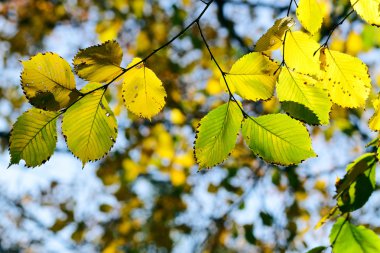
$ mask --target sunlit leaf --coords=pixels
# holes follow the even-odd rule
[[[316,85],[317,81],[312,77],[295,72],[285,67],[283,67],[279,77],[277,88],[277,93],[278,97],[281,102],[294,102],[304,106],[311,111],[304,110],[299,113],[296,111],[292,110],[292,107],[288,108],[288,113],[293,116],[299,119],[304,120],[308,123],[313,124],[327,124],[329,121],[329,113],[332,105],[326,91]],[[316,121],[308,121],[308,115],[301,115],[304,114],[314,114],[316,117]]]
[[[77,99],[80,93],[75,88],[75,80],[69,64],[62,58],[58,55],[53,53],[47,53],[43,54],[39,53],[28,60],[22,62],[24,68],[21,77],[21,84],[24,92],[30,103],[36,107],[41,109],[55,111],[66,107]]]
[[[332,248],[334,253],[375,253],[380,252],[380,238],[371,230],[362,226],[355,226],[348,221],[344,218],[339,218],[332,228],[330,235],[330,243],[333,244]]]
[[[58,115],[60,115],[56,112],[51,112],[33,108],[21,115],[17,120],[13,127],[10,138],[10,147],[9,147],[11,158],[10,165],[19,163],[21,159],[25,160],[26,166],[31,167],[39,166],[40,165],[47,161],[54,152],[56,146],[57,136],[56,124]]]
[[[284,57],[285,62],[289,68],[297,72],[310,75],[314,77],[319,77],[320,73],[319,50],[314,56],[315,51],[319,49],[320,45],[307,34],[300,31],[294,32],[288,32],[286,36],[285,42]]]
[[[350,0],[351,4],[356,12],[368,23],[372,25],[380,26],[380,4],[379,0]]]
[[[328,91],[333,102],[343,107],[354,108],[364,106],[369,94],[371,86],[371,81],[369,77],[367,66],[358,58],[336,51],[326,49],[326,72],[324,76],[324,86]]]
[[[266,32],[257,42],[253,51],[260,52],[271,50],[274,50],[280,48],[282,44],[283,37],[286,31],[290,29],[295,23],[293,18],[289,17],[283,17],[285,18],[277,19],[272,27],[268,30]]]
[[[375,112],[373,116],[370,119],[368,125],[369,123],[369,128],[374,131],[380,131],[380,118],[379,107],[380,99],[378,96],[377,98],[373,100],[373,105]]]
[[[268,57],[260,53],[254,52],[246,55],[239,59],[232,67],[229,73],[227,73],[225,77],[230,88],[231,92],[235,92],[243,98],[255,101],[268,99],[273,96],[273,94],[277,77],[275,73],[278,68],[278,64],[274,62]],[[220,80],[223,86],[225,86],[223,76]]]
[[[224,161],[235,146],[237,135],[240,129],[243,116],[237,104],[233,102],[229,102],[222,105],[211,111],[201,120],[197,129],[197,134],[194,147],[194,152],[196,160],[200,167],[212,167]]]
[[[164,88],[160,79],[156,76],[154,72],[141,63],[126,73],[124,77],[123,88],[122,94],[125,105],[131,112],[141,117],[149,119],[159,113],[162,109],[165,104],[166,92]],[[128,68],[142,60],[139,58],[134,58],[132,62],[128,66]]]
[[[315,34],[321,27],[323,20],[323,14],[321,9],[317,1],[318,0],[300,0],[298,4],[298,6],[296,12],[297,17],[302,25],[306,30],[312,34]]]
[[[261,157],[267,162],[285,165],[297,164],[310,157],[314,157],[315,154],[311,146],[311,140],[307,129],[298,121],[284,114],[270,114],[254,118],[248,118],[243,121],[242,131],[246,142],[252,151],[257,155]]]
[[[111,81],[121,74],[122,74],[123,70],[120,66],[122,59],[123,52],[119,44],[115,41],[108,41],[99,45],[89,47],[85,49],[80,50],[75,56],[73,60],[74,68],[78,76],[88,81],[97,82],[109,82]]]
[[[65,137],[68,147],[72,153],[82,161],[83,165],[87,162],[97,160],[106,155],[113,145],[117,136],[117,124],[116,119],[105,98],[103,89],[99,89],[83,97],[66,111],[63,117],[62,124],[62,131]],[[90,83],[83,91],[87,92],[100,86],[100,84]]]

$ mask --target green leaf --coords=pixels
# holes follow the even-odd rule
[[[379,0],[350,0],[351,3],[353,8],[358,14],[358,15],[368,23],[379,27],[380,25],[380,4]]]
[[[285,67],[283,67],[278,80],[277,89],[277,94],[280,102],[294,102],[307,108],[298,107],[293,104],[292,106],[288,103],[285,110],[290,113],[291,116],[305,121],[310,124],[329,124],[329,113],[332,105],[326,91],[317,86],[317,81],[312,77],[295,72]],[[314,114],[310,116],[309,114]]]
[[[82,161],[83,165],[87,162],[97,160],[106,155],[113,145],[117,136],[117,121],[104,96],[104,89],[99,89],[83,97],[66,111],[63,117],[62,124],[62,131],[65,137],[68,147],[72,153]],[[86,90],[92,90],[101,85],[99,84],[89,83],[85,89]]]
[[[355,108],[364,106],[370,92],[371,84],[367,66],[358,58],[336,51],[325,49],[326,63],[326,72],[323,78],[325,87],[328,91],[333,102],[343,107]]]
[[[21,115],[17,120],[13,127],[10,138],[10,147],[9,147],[11,158],[10,165],[14,164],[18,164],[21,159],[25,160],[26,166],[31,167],[39,166],[40,165],[47,161],[54,152],[56,146],[57,136],[56,124],[59,113],[46,111],[34,108],[33,108]]]
[[[200,122],[197,128],[197,134],[194,147],[194,152],[196,160],[200,167],[212,167],[224,161],[228,156],[235,146],[237,135],[240,129],[243,116],[237,104],[233,102],[228,102],[210,111]]]
[[[284,35],[286,31],[288,31],[295,23],[294,19],[291,17],[283,17],[285,18],[277,19],[274,24],[257,42],[253,51],[260,52],[271,50],[274,50],[280,48],[282,44]]]
[[[254,118],[251,117],[244,120],[242,130],[246,143],[255,154],[261,157],[266,161],[272,163],[284,165],[290,165],[297,164],[310,157],[314,157],[316,155],[312,149],[310,136],[306,128],[298,121],[284,114],[271,114]]]
[[[341,212],[351,212],[356,210],[362,207],[368,200],[375,188],[376,184],[376,164],[377,160],[376,158],[376,154],[372,153],[368,153],[363,155],[357,159],[347,167],[347,173],[343,179],[337,183],[337,189],[338,205]]]
[[[292,32],[288,31],[286,37],[284,44],[285,48],[284,51],[284,59],[287,66],[294,71],[300,73],[309,75],[318,78],[320,75],[320,67],[319,56],[320,52],[318,51],[320,45],[307,34],[300,31]],[[315,55],[313,54],[317,51]]]
[[[95,82],[109,82],[111,81],[123,73],[123,70],[120,66],[122,59],[123,52],[119,44],[115,41],[108,41],[104,43],[99,45],[89,47],[85,49],[79,51],[76,55],[73,60],[74,68],[78,76],[88,81]]]
[[[122,90],[122,95],[126,108],[133,113],[139,116],[145,118],[150,119],[161,111],[165,104],[166,92],[164,88],[160,79],[156,75],[153,71],[146,67],[143,62],[129,71],[125,73],[124,80]],[[128,68],[141,61],[141,58],[134,58],[128,66]]]
[[[377,159],[375,153],[366,153],[361,156],[348,165],[346,169],[347,172],[343,179],[338,182],[336,186],[336,195],[333,197],[338,198],[341,194],[350,187],[350,185],[354,183],[359,175],[363,174],[366,170],[375,168]]]
[[[315,0],[300,0],[298,4],[298,6],[296,12],[297,17],[302,25],[306,30],[312,34],[315,34],[321,28],[323,20],[323,14],[321,9],[317,1]]]
[[[67,107],[79,97],[79,93],[75,88],[75,80],[69,64],[62,58],[58,55],[53,53],[47,53],[43,54],[39,53],[28,60],[22,62],[23,66],[23,70],[21,74],[21,85],[24,92],[30,103],[35,107],[46,110],[55,111]]]
[[[320,246],[316,247],[306,252],[309,253],[321,253],[327,249],[327,247],[325,246]]]
[[[236,92],[240,97],[254,101],[270,99],[273,95],[277,77],[275,73],[279,66],[268,57],[261,53],[254,52],[243,56],[233,65],[229,73],[227,73],[225,77],[232,93]],[[220,80],[223,86],[225,86],[223,76]]]
[[[380,239],[372,230],[368,229],[363,226],[355,226],[348,221],[344,218],[339,218],[332,228],[330,235],[330,241],[332,245],[333,253],[376,253],[380,252]]]

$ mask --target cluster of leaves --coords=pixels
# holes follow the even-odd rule
[[[230,97],[228,102],[210,111],[199,123],[194,149],[195,158],[201,167],[212,167],[224,161],[234,149],[237,135],[241,131],[246,143],[253,152],[268,162],[284,165],[297,164],[306,159],[315,155],[311,147],[311,141],[304,123],[312,125],[328,124],[332,103],[349,108],[363,107],[369,95],[371,86],[367,67],[358,58],[327,48],[327,41],[321,46],[308,34],[315,34],[320,28],[323,16],[316,1],[300,1],[297,10],[297,17],[308,33],[289,30],[295,21],[289,16],[278,20],[256,44],[255,51],[244,56],[234,64],[229,72],[221,71],[221,84],[225,86]],[[54,53],[39,54],[22,63],[24,67],[21,77],[23,90],[30,103],[35,107],[26,112],[17,120],[12,131],[10,142],[11,164],[16,164],[23,158],[28,166],[37,166],[45,161],[53,154],[57,137],[57,119],[62,116],[62,130],[69,148],[83,163],[101,158],[109,151],[117,137],[117,124],[116,119],[108,104],[105,94],[109,85],[114,82],[122,82],[122,98],[127,109],[138,116],[149,119],[161,111],[165,103],[166,92],[157,76],[145,66],[146,61],[136,58],[125,68],[120,67],[122,52],[120,47],[114,40],[80,51],[73,60],[75,72],[81,78],[90,82],[81,90],[76,89],[73,74],[68,63]],[[347,168],[347,175],[337,186],[338,209],[343,213],[351,212],[363,206],[374,189],[375,165],[377,161],[377,154],[371,153],[361,157]],[[346,218],[337,221],[331,233],[331,242],[334,252],[345,252],[344,242],[347,238],[360,236],[369,240],[378,250],[378,239],[366,228],[353,226]],[[273,114],[255,117],[248,114],[235,96],[254,102],[268,100],[273,96],[275,89],[284,111],[289,114]],[[353,7],[369,24],[380,25],[377,1],[351,1]],[[272,50],[280,49],[283,53],[283,63],[277,63],[268,56]],[[375,102],[376,113],[371,119],[369,125],[372,130],[380,130],[377,107]],[[320,248],[311,252],[320,252],[326,248]],[[357,240],[359,245],[366,240]]]

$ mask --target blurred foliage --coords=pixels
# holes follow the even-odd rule
[[[281,167],[264,164],[260,159],[256,159],[244,145],[242,136],[238,136],[238,144],[228,160],[211,171],[197,171],[194,160],[192,147],[194,128],[209,109],[216,106],[223,97],[224,87],[220,87],[218,70],[212,62],[195,26],[170,47],[160,51],[147,62],[164,83],[168,96],[165,111],[148,122],[129,113],[115,102],[120,86],[113,89],[110,95],[111,105],[119,118],[123,118],[124,125],[118,135],[127,143],[121,148],[116,147],[105,159],[96,164],[96,175],[111,200],[102,202],[92,197],[98,208],[89,215],[80,215],[75,196],[79,193],[70,184],[54,181],[34,195],[9,196],[4,190],[0,192],[2,221],[0,225],[0,252],[42,252],[50,238],[54,238],[68,250],[74,252],[170,252],[174,250],[181,252],[299,252],[312,248],[314,241],[307,238],[318,220],[329,212],[333,187],[330,178],[345,171],[339,164],[325,164],[317,171],[306,172],[299,167]],[[129,58],[136,56],[144,57],[185,27],[203,7],[202,1],[118,0],[103,1],[97,0],[2,0],[0,4],[0,44],[2,60],[0,70],[15,68],[15,59],[26,58],[45,48],[46,40],[55,29],[64,26],[79,27],[88,22],[95,22],[92,33],[96,33],[98,42],[116,38]],[[205,34],[218,60],[226,69],[245,52],[250,51],[260,36],[271,24],[256,22],[269,13],[274,20],[285,15],[290,1],[251,1],[219,0],[209,11],[203,25]],[[369,118],[362,109],[345,109],[334,105],[329,126],[310,128],[312,137],[323,141],[326,146],[337,135],[357,142],[352,152],[356,157],[363,151],[362,144],[369,141],[369,130],[362,123]],[[353,14],[333,35],[329,48],[355,55],[373,53],[380,46],[379,28],[366,25]],[[0,111],[0,121],[7,126],[8,131],[0,132],[2,150],[6,151],[10,125],[26,104],[17,83],[1,78],[0,89],[0,104],[9,110]],[[325,38],[334,26],[351,8],[348,0],[321,1],[323,11],[328,14],[316,38]],[[265,114],[281,111],[279,101],[274,98],[265,102],[243,105],[256,114]],[[29,207],[35,205],[50,211],[49,215],[55,219],[49,223],[32,212]],[[251,23],[242,25],[233,20],[242,10],[246,10],[244,20]],[[370,72],[380,77],[375,61],[369,61]],[[12,230],[22,231],[23,239],[10,235]],[[373,99],[379,86],[373,85]],[[369,224],[376,231],[380,230],[377,224]],[[47,233],[34,233],[36,227]],[[293,7],[290,15],[296,15]]]

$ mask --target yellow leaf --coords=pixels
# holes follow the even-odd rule
[[[360,16],[368,23],[372,25],[380,26],[380,1],[378,0],[351,0],[351,4],[353,8],[358,14]]]
[[[79,92],[75,88],[75,80],[69,64],[57,54],[51,53],[42,54],[40,53],[28,60],[22,62],[24,70],[21,74],[21,84],[24,92],[31,104],[38,108],[46,110],[55,111],[66,107],[76,100],[79,96]]]
[[[300,31],[294,32],[288,32],[286,36],[285,42],[284,57],[285,62],[289,68],[297,72],[304,74],[308,74],[312,76],[317,77],[320,75],[319,50],[314,56],[314,52],[319,49],[320,45],[315,41],[308,35]]]
[[[103,20],[97,24],[96,29],[97,34],[100,41],[103,42],[110,40],[113,40],[117,38],[120,31],[122,27],[123,23],[118,19],[113,19],[115,20]]]
[[[378,96],[377,98],[373,100],[373,105],[375,112],[373,116],[370,119],[368,125],[369,123],[369,128],[374,131],[380,131],[380,116],[379,109],[380,99]]]
[[[79,51],[75,56],[73,60],[74,68],[79,77],[89,81],[96,82],[109,82],[121,74],[123,71],[120,65],[122,58],[123,53],[121,48],[119,44],[115,41],[108,41],[99,45],[89,47],[85,49]]]
[[[335,51],[326,49],[325,51],[326,55],[326,71],[323,84],[328,91],[333,102],[343,107],[354,108],[364,106],[369,94],[371,85],[371,81],[369,77],[367,66],[359,59],[350,55]]]
[[[223,86],[221,86],[221,84],[218,79],[214,78],[210,78],[206,85],[206,89],[207,93],[211,95],[215,95],[221,93],[223,91],[223,87],[225,87],[225,85]]]
[[[145,66],[143,62],[135,67],[129,70],[124,76],[123,89],[122,94],[125,105],[129,111],[141,117],[149,119],[159,113],[162,109],[165,104],[166,91],[165,90],[160,79],[156,76],[154,72]],[[127,68],[141,61],[141,58],[134,58]]]
[[[291,109],[291,107],[286,110],[291,116],[305,121],[310,124],[328,124],[329,120],[329,113],[332,105],[326,91],[316,85],[317,81],[309,76],[292,71],[285,67],[282,70],[278,80],[277,91],[278,97],[280,101],[288,104],[295,103],[299,106],[303,106],[300,113]]]
[[[236,93],[243,98],[255,101],[268,99],[272,97],[274,90],[277,77],[275,73],[278,68],[278,64],[274,62],[264,54],[256,52],[252,52],[239,59],[232,67],[229,73],[227,73],[225,77],[232,93]],[[223,85],[224,83],[223,76],[220,80]]]
[[[351,31],[348,36],[347,38],[346,47],[347,53],[354,56],[356,55],[363,50],[363,43],[362,39],[360,35],[354,31]]]
[[[318,0],[300,0],[298,4],[297,11],[296,10],[297,17],[302,25],[306,30],[312,34],[315,34],[321,27],[323,20],[323,16],[322,11],[317,1]]]
[[[170,172],[170,179],[172,183],[174,186],[178,186],[183,185],[186,181],[186,176],[184,171],[182,170],[172,169]]]
[[[277,19],[274,24],[258,41],[255,46],[254,51],[259,52],[277,49],[281,47],[283,38],[285,32],[291,28],[295,23],[293,19],[294,18],[288,17],[283,17],[285,18]]]
[[[171,120],[173,124],[177,124],[179,125],[183,124],[186,120],[186,118],[179,109],[174,108],[173,110],[172,108],[171,115]]]

